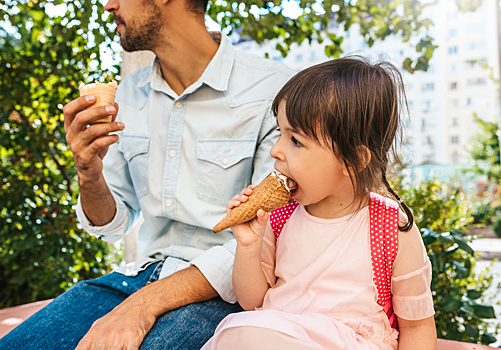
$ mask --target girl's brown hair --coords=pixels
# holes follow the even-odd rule
[[[396,67],[386,61],[373,64],[361,57],[352,56],[326,62],[303,70],[289,80],[274,99],[272,106],[273,113],[277,116],[280,103],[285,102],[286,115],[291,128],[300,130],[315,141],[330,145],[336,156],[344,161],[346,167],[354,170],[349,172],[354,189],[356,199],[361,199],[370,191],[377,190],[383,183],[387,190],[396,198],[408,217],[408,222],[400,230],[409,231],[413,224],[413,216],[411,211],[390,186],[386,178],[386,173],[390,160],[400,162],[397,152],[397,147],[402,141],[401,113],[408,112],[402,77]],[[364,147],[368,149],[371,155],[369,163]]]

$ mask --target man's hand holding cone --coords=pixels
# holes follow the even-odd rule
[[[102,160],[106,154],[110,145],[118,141],[118,135],[114,134],[110,134],[124,129],[124,124],[119,122],[114,122],[118,111],[118,104],[114,103],[94,107],[100,100],[92,93],[86,94],[70,102],[63,108],[64,118],[64,125],[66,133],[66,138],[74,157],[80,183],[96,181],[102,174]],[[101,123],[97,123],[99,119],[109,118],[111,122]]]

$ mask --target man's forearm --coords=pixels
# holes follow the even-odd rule
[[[192,303],[208,300],[218,296],[218,294],[198,268],[194,266],[189,267],[177,272],[170,276],[156,282],[148,285],[132,295],[134,297],[140,297],[143,305],[147,310],[147,312],[157,317],[167,312]]]
[[[116,205],[115,200],[109,189],[103,176],[100,176],[99,180],[92,182],[87,182],[79,181],[80,189],[80,199],[83,211],[91,223],[96,226],[104,226],[112,221],[116,212]]]
[[[77,350],[87,350],[99,348],[114,349],[138,349],[143,339],[153,326],[160,315],[185,305],[210,299],[218,295],[202,274],[194,265],[168,277],[145,286],[130,296],[103,317],[96,321],[78,345]]]

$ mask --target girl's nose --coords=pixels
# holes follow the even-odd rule
[[[275,145],[271,148],[270,153],[270,154],[275,160],[282,161],[284,160],[283,152],[281,150],[280,145],[282,137],[280,137],[277,141]]]

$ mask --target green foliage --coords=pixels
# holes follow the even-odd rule
[[[501,238],[501,217],[498,217],[494,222],[492,226],[492,228],[494,232],[496,235],[497,236]]]
[[[325,0],[321,2],[314,0],[288,1],[300,6],[302,13],[297,19],[288,18],[283,14],[285,1],[275,0],[271,1],[247,0],[244,1],[217,1],[211,2],[207,13],[215,21],[220,24],[222,29],[232,30],[240,29],[243,37],[248,36],[257,42],[262,44],[265,40],[278,39],[276,49],[285,57],[294,43],[300,44],[306,40],[310,43],[316,39],[321,44],[325,39],[330,44],[325,47],[325,52],[328,57],[336,58],[343,53],[341,46],[344,36],[335,34],[331,31],[326,31],[333,22],[347,30],[355,23],[360,26],[360,33],[370,48],[377,40],[383,40],[391,35],[399,35],[403,42],[418,43],[413,45],[417,54],[404,60],[403,68],[411,73],[415,71],[427,71],[432,54],[436,47],[426,32],[433,24],[430,20],[421,18],[422,11],[427,4],[416,0],[361,0],[354,2],[335,0]]]
[[[474,114],[474,119],[480,130],[474,135],[469,143],[468,152],[475,163],[473,167],[468,170],[477,175],[485,175],[489,181],[499,184],[501,179],[500,145],[498,136],[499,128],[498,123],[484,121],[475,115]]]
[[[481,226],[486,226],[491,224],[492,218],[500,214],[501,214],[501,208],[493,206],[489,201],[489,198],[479,198],[476,196],[474,196],[475,201],[474,201],[472,217],[473,217],[473,224]]]
[[[76,173],[71,153],[64,139],[62,106],[78,96],[77,83],[102,77],[101,54],[98,45],[112,39],[113,35],[108,29],[108,21],[100,1],[73,1],[65,5],[62,0],[50,1],[54,5],[68,6],[64,16],[50,18],[46,11],[47,1],[4,1],[0,6],[0,57],[0,269],[0,308],[54,297],[79,280],[101,276],[110,270],[110,263],[116,259],[113,246],[91,237],[78,227],[74,211],[77,195]]]
[[[412,208],[417,226],[421,228],[426,228],[438,231],[447,231],[451,228],[462,229],[473,220],[471,216],[472,207],[461,190],[460,184],[454,183],[450,185],[439,182],[436,178],[431,180],[422,182],[419,186],[404,189],[400,186],[396,186],[398,193],[402,193],[402,199]]]
[[[474,252],[468,243],[472,239],[463,235],[462,231],[472,220],[472,206],[467,201],[458,184],[453,183],[447,185],[435,179],[423,182],[418,186],[410,188],[402,188],[402,178],[398,178],[392,181],[392,185],[414,212],[416,225],[421,228],[422,238],[432,265],[432,282],[431,286],[436,314],[435,319],[438,337],[448,339],[485,344],[493,343],[497,340],[487,330],[487,319],[495,318],[494,308],[486,303],[485,291],[492,285],[493,276],[486,270],[477,275],[473,270],[475,259]]]

